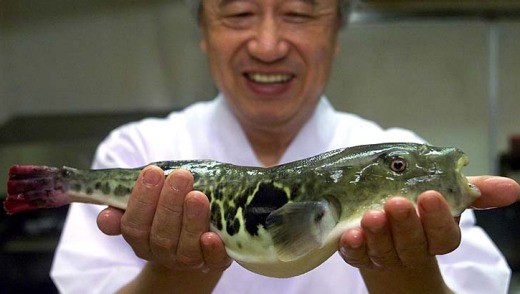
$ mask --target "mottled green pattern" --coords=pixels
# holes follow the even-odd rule
[[[324,198],[334,201],[341,211],[341,219],[357,216],[368,209],[380,206],[384,199],[392,195],[409,196],[413,201],[420,191],[437,188],[448,199],[454,210],[459,212],[467,206],[472,199],[461,197],[464,188],[456,183],[461,166],[459,160],[465,156],[462,152],[454,148],[439,148],[417,144],[401,144],[394,143],[365,146],[360,146],[332,151],[304,160],[269,168],[244,167],[210,161],[195,161],[161,162],[156,164],[167,171],[182,167],[191,171],[195,178],[195,189],[203,191],[211,201],[212,213],[212,225],[220,230],[227,230],[230,235],[234,235],[239,228],[248,227],[247,232],[253,235],[257,234],[257,226],[265,226],[265,219],[268,214],[289,202],[318,201]],[[395,172],[389,166],[395,158],[403,158],[409,167],[403,172]]]

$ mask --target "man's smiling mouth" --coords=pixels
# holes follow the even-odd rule
[[[246,73],[245,75],[247,79],[257,83],[268,84],[284,83],[290,81],[294,76],[295,75],[289,74],[273,74],[251,73]]]

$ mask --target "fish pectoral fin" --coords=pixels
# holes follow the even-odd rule
[[[291,202],[272,212],[266,219],[266,227],[271,236],[280,260],[285,262],[295,260],[313,250],[321,247],[325,238],[336,225],[338,221],[338,214],[335,207],[325,199],[321,201],[305,202]]]

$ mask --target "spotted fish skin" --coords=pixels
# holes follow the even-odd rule
[[[211,213],[211,229],[222,238],[231,257],[248,269],[267,276],[288,277],[304,273],[320,264],[336,251],[339,237],[346,229],[359,225],[359,219],[366,210],[381,208],[388,197],[399,195],[406,197],[415,202],[421,192],[433,189],[441,192],[446,199],[454,215],[458,215],[479,196],[478,190],[469,184],[460,171],[467,163],[467,155],[455,148],[444,148],[412,143],[388,143],[353,147],[335,150],[306,159],[269,168],[239,166],[207,160],[187,161],[168,161],[152,163],[163,169],[166,175],[179,168],[188,169],[194,175],[194,189],[204,192],[210,201]],[[14,166],[11,170],[8,186],[8,197],[4,205],[7,211],[13,213],[24,209],[59,206],[72,201],[105,204],[125,209],[130,192],[141,169],[78,170],[66,167],[61,168]],[[21,210],[20,201],[26,204]]]

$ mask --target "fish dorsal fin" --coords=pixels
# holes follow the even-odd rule
[[[295,260],[313,250],[321,247],[325,238],[336,225],[338,221],[338,210],[333,204],[326,200],[321,201],[299,202],[291,202],[272,212],[266,219],[266,227],[271,236],[280,260],[285,262]]]

